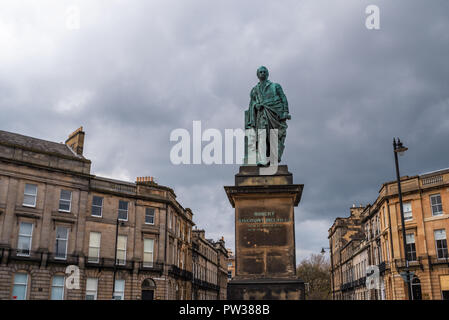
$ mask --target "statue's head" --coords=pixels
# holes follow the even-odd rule
[[[264,66],[262,66],[257,69],[257,76],[260,81],[263,81],[268,79],[269,74],[268,69]]]

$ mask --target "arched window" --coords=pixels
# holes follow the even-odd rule
[[[148,278],[143,281],[141,286],[142,290],[146,290],[155,289],[156,287],[156,285],[153,279],[149,278]]]

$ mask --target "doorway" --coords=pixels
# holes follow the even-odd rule
[[[142,300],[154,300],[154,290],[142,290]]]
[[[422,295],[421,286],[419,278],[415,276],[412,281],[412,300],[422,300]]]
[[[142,289],[141,294],[141,299],[144,300],[154,300],[154,294],[156,287],[156,285],[153,279],[149,278],[147,278],[142,282],[141,289]]]

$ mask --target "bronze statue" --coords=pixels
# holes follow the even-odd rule
[[[284,144],[286,136],[287,126],[286,120],[291,119],[289,112],[287,99],[280,85],[272,82],[268,80],[269,73],[266,67],[262,66],[257,69],[257,76],[259,80],[258,84],[251,89],[249,108],[245,113],[245,129],[253,129],[248,135],[246,153],[245,157],[248,158],[248,152],[255,152],[257,148],[257,165],[261,166],[265,166],[269,164],[268,158],[270,151],[269,133],[271,129],[278,129],[278,162],[280,162],[285,146]],[[261,140],[266,140],[266,144],[260,143]]]

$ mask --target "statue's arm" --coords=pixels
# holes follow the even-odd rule
[[[291,119],[289,112],[288,102],[286,97],[281,86],[278,84],[276,84],[276,91],[282,102],[283,106],[283,114],[282,118],[287,119]]]

